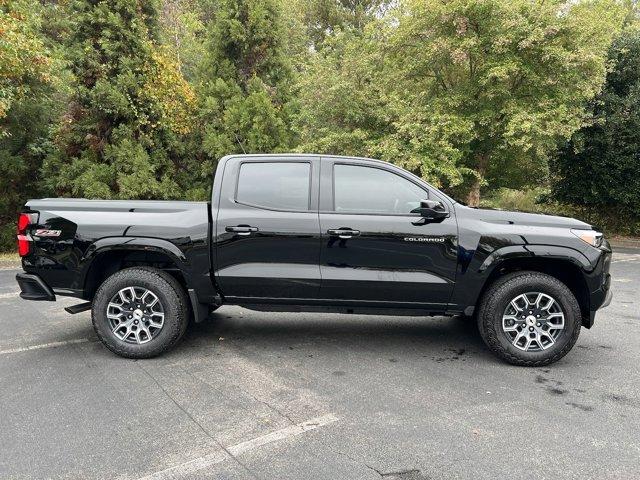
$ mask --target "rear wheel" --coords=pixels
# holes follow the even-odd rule
[[[581,314],[577,300],[567,286],[552,276],[537,272],[517,272],[505,276],[490,286],[481,301],[478,314],[478,326],[483,339],[489,348],[500,357],[513,364],[527,366],[538,366],[550,364],[560,359],[570,351],[578,337],[581,325]]]
[[[135,267],[120,271],[107,278],[97,291],[92,305],[92,319],[95,331],[105,346],[118,355],[129,358],[149,358],[164,352],[180,340],[186,329],[189,317],[189,309],[185,291],[176,279],[161,270],[144,267]]]

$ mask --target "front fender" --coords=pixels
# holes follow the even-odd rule
[[[520,244],[500,247],[490,252],[477,250],[466,269],[458,271],[457,281],[452,297],[450,311],[464,311],[476,305],[487,282],[495,271],[507,261],[518,259],[541,259],[545,261],[559,260],[569,262],[586,274],[585,276],[595,268],[589,258],[580,251],[570,247],[547,245]]]
[[[478,269],[478,273],[487,272],[491,273],[495,267],[505,260],[515,258],[528,258],[541,257],[569,261],[581,268],[588,271],[592,268],[589,259],[581,252],[572,248],[568,247],[549,245],[528,245],[515,245],[499,248],[487,256]]]

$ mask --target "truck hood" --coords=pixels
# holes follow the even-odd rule
[[[468,210],[467,215],[488,223],[529,226],[552,227],[563,228],[592,229],[591,225],[582,221],[568,217],[512,211],[508,211],[488,209],[480,209],[463,207]]]

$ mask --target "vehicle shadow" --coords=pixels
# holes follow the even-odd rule
[[[210,349],[212,343],[225,342],[225,345],[233,344],[236,348],[280,351],[304,349],[326,349],[370,352],[374,350],[380,354],[397,355],[404,352],[437,357],[452,357],[475,352],[483,357],[492,358],[483,342],[473,321],[463,317],[403,317],[363,315],[321,314],[282,314],[246,311],[235,308],[231,311],[222,309],[212,315],[211,319],[200,324],[191,324],[183,342],[174,351],[188,350],[192,352],[200,347]]]

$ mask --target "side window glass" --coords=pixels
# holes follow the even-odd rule
[[[255,206],[279,210],[308,210],[310,197],[310,163],[280,162],[252,162],[242,164],[240,168],[236,198],[237,202]]]
[[[420,200],[428,199],[428,193],[413,183],[398,175],[381,169],[363,166],[335,164],[334,169],[334,211],[341,212],[391,214],[408,214],[420,205]]]

